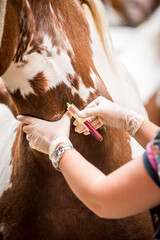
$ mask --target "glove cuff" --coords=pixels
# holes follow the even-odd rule
[[[49,157],[51,161],[52,156],[55,151],[57,146],[61,143],[67,143],[72,146],[72,144],[68,137],[62,136],[60,136],[55,139],[53,139],[50,145],[49,150]]]
[[[126,131],[133,137],[134,137],[136,133],[142,124],[145,118],[143,115],[138,114],[133,111],[131,111],[127,114],[126,121]]]

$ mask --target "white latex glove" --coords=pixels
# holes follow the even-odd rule
[[[97,129],[101,127],[103,125],[107,125],[118,129],[122,129],[129,133],[132,136],[134,136],[144,120],[144,116],[138,114],[133,111],[126,109],[111,101],[106,99],[106,98],[100,96],[89,104],[86,108],[78,113],[79,117],[88,118],[89,122]],[[74,124],[76,126],[75,131],[87,135],[89,134],[83,126],[84,125],[78,125],[77,121],[75,121]]]
[[[22,116],[20,115],[16,118],[21,122],[25,124],[25,125],[22,130],[26,133],[26,137],[29,142],[29,144],[32,148],[36,150],[44,153],[49,154],[49,149],[52,142],[59,137],[62,136],[69,138],[70,128],[70,120],[69,116],[65,113],[63,117],[58,121],[54,122],[51,122],[27,116]]]

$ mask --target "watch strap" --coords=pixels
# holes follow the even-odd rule
[[[63,145],[61,146],[55,150],[55,151],[51,157],[51,161],[53,166],[59,171],[60,171],[59,166],[60,161],[63,153],[67,150],[72,150],[74,149],[73,145]]]
[[[49,157],[51,161],[51,159],[53,154],[56,150],[56,147],[61,143],[68,143],[69,145],[73,145],[72,144],[68,137],[62,136],[60,136],[55,139],[53,139],[50,145],[49,150]]]

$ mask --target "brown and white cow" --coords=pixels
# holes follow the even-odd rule
[[[67,101],[75,103],[81,110],[93,99],[101,95],[139,111],[145,113],[144,109],[131,80],[125,79],[130,77],[114,57],[112,50],[112,45],[108,34],[107,39],[104,38],[101,17],[103,9],[99,1],[57,0],[0,0],[0,8],[1,24],[0,31],[0,74],[17,108],[19,114],[26,114],[49,120],[59,120],[65,112],[65,105]],[[31,149],[22,130],[22,125],[16,121],[11,113],[5,106],[1,105],[0,110],[0,231],[0,240],[28,240],[77,239],[84,240],[88,239],[127,240],[152,240],[152,228],[149,214],[145,213],[121,220],[102,219],[91,212],[76,198],[69,188],[60,172],[55,171],[46,155]],[[103,127],[100,131],[104,138],[103,142],[99,143],[90,136],[77,135],[72,127],[70,136],[75,148],[86,158],[105,173],[107,174],[132,158],[131,140],[128,134],[122,131],[107,127]]]

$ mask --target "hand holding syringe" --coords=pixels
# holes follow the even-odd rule
[[[99,133],[87,120],[81,118],[76,114],[80,111],[79,110],[74,104],[67,103],[66,106],[67,104],[67,109],[70,114],[81,124],[88,130],[86,131],[89,131],[94,138],[100,142],[104,139],[103,138]]]

